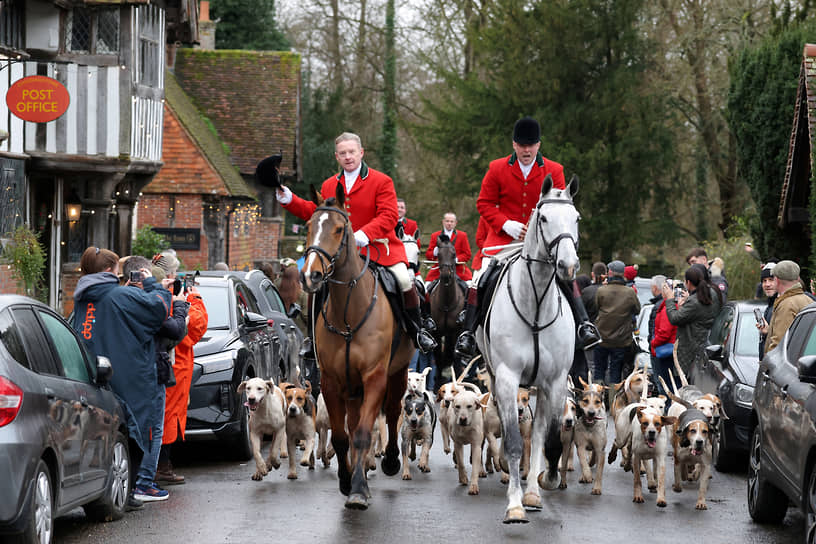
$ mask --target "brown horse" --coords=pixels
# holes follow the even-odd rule
[[[464,307],[465,295],[459,285],[456,272],[457,258],[454,245],[445,234],[440,234],[437,240],[437,260],[440,276],[430,295],[430,313],[437,326],[435,334],[438,345],[435,351],[435,356],[437,371],[436,384],[442,385],[441,372],[443,368],[455,364],[454,347],[456,339],[461,331],[461,326],[457,322],[457,318]],[[463,368],[459,367],[455,369],[457,376],[461,374]]]
[[[339,183],[335,198],[323,201],[317,193],[313,194],[317,208],[308,223],[308,246],[302,271],[302,280],[306,291],[313,292],[327,284],[327,297],[321,308],[315,310],[315,347],[321,374],[321,386],[330,419],[332,432],[331,441],[338,458],[339,491],[348,497],[344,506],[355,509],[367,509],[370,495],[364,466],[372,443],[372,427],[381,410],[385,412],[389,436],[381,467],[385,474],[394,476],[400,469],[397,422],[401,408],[401,399],[406,388],[408,364],[415,349],[410,338],[395,319],[382,287],[357,251],[351,225],[346,212],[343,187]]]

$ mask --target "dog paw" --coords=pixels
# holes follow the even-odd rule
[[[594,482],[591,476],[583,476],[579,479],[579,483],[586,484]]]
[[[502,484],[508,484],[509,482],[509,474],[503,473],[500,481],[501,481]]]
[[[695,507],[696,510],[707,510],[707,504],[704,502],[698,502]]]
[[[666,500],[658,500],[656,503],[657,506],[662,508],[667,506],[667,504]]]
[[[311,464],[310,463],[309,459],[303,459],[300,461],[300,465],[306,467],[310,467]]]
[[[641,504],[645,502],[643,497],[641,496],[636,496],[633,498],[633,502],[636,503]]]
[[[592,495],[598,495],[598,496],[602,494],[602,493],[601,489],[592,489],[591,494]]]
[[[427,465],[419,464],[421,465],[418,465],[419,470],[424,473],[427,473],[431,471],[430,467]]]
[[[683,491],[682,486],[676,484],[672,486],[672,489],[673,491],[679,493]]]
[[[410,473],[406,473],[402,475],[402,480],[412,480],[412,475],[411,477]]]
[[[264,475],[262,473],[258,472],[257,472],[252,475],[251,479],[255,481],[260,481],[262,480]]]
[[[468,490],[468,494],[473,496],[474,495],[479,495],[479,490],[478,486],[470,486]]]
[[[289,472],[287,476],[288,479],[293,480],[298,478],[298,476],[296,472]]]
[[[274,459],[272,460],[267,462],[267,469],[270,470],[275,469],[275,470],[279,468],[281,464],[279,460],[278,459]]]
[[[445,454],[450,454],[451,452],[451,448],[447,447],[444,447],[443,450]]]
[[[563,489],[567,489],[567,484],[565,481],[561,481],[558,487],[563,490]]]
[[[487,473],[485,470],[481,470],[479,473],[479,478],[487,478]]]
[[[281,451],[280,456],[280,458],[284,459],[288,458],[288,453],[289,452]]]
[[[459,484],[462,485],[468,485],[469,483],[467,477],[460,477],[459,480]]]

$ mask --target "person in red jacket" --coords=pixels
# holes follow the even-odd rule
[[[667,384],[671,384],[671,378],[668,370],[673,369],[674,361],[672,354],[662,357],[658,357],[654,349],[667,343],[675,344],[676,340],[677,327],[669,321],[665,304],[665,300],[661,299],[658,308],[655,318],[654,327],[654,336],[651,342],[650,347],[653,364],[653,372],[655,376],[661,376]],[[659,380],[656,380],[658,389],[663,395],[665,393]]]
[[[540,141],[540,125],[535,119],[524,117],[515,123],[513,131],[513,145],[514,153],[509,156],[492,161],[483,180],[477,203],[478,212],[490,228],[483,249],[484,257],[491,257],[500,251],[500,247],[523,242],[527,229],[527,223],[538,201],[544,179],[550,174],[555,189],[565,189],[565,179],[562,164],[545,158],[539,153]],[[480,321],[481,301],[489,302],[497,278],[499,267],[493,263],[494,259],[484,258],[478,286],[470,289],[463,320],[463,330],[454,349],[460,358],[468,361],[476,355],[475,329]],[[556,281],[570,306],[576,319],[578,340],[585,350],[601,342],[599,333],[588,317],[580,297],[575,297],[572,282]]]
[[[321,192],[324,199],[333,198],[339,184],[345,193],[345,206],[353,231],[354,240],[363,255],[368,252],[372,261],[389,268],[397,280],[403,295],[407,323],[413,330],[417,347],[426,354],[437,346],[432,336],[423,326],[420,314],[420,300],[412,277],[408,271],[405,249],[395,230],[398,218],[397,199],[393,181],[389,176],[370,168],[363,160],[364,151],[359,136],[346,132],[335,139],[335,157],[343,170],[338,174],[331,176],[322,183]],[[276,191],[276,197],[286,210],[304,220],[308,220],[317,208],[316,204],[294,195],[288,187],[280,186]]]
[[[456,214],[449,212],[444,214],[442,223],[443,229],[432,234],[429,246],[426,252],[426,258],[429,260],[436,260],[438,253],[437,243],[440,235],[444,234],[453,242],[456,252],[457,262],[465,263],[471,259],[471,250],[467,233],[456,229],[457,221]],[[459,278],[465,281],[472,279],[472,271],[464,264],[457,264],[456,269],[456,273]],[[428,272],[425,279],[426,285],[438,279],[440,275],[438,266],[433,266]]]
[[[404,233],[414,237],[417,243],[417,247],[421,249],[421,234],[420,229],[416,221],[406,217],[407,209],[404,199],[397,198],[398,219],[398,223],[402,224]]]

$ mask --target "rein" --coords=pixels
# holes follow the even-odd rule
[[[345,341],[345,367],[347,386],[350,390],[350,347],[354,334],[364,325],[374,308],[378,298],[379,281],[369,269],[370,257],[370,249],[366,247],[366,259],[361,271],[357,276],[348,281],[337,280],[332,277],[336,269],[337,260],[344,251],[349,252],[349,231],[348,227],[349,221],[347,213],[339,209],[327,206],[318,206],[315,211],[327,211],[342,215],[344,219],[344,229],[341,243],[336,253],[331,255],[321,247],[314,244],[309,246],[304,252],[304,256],[308,256],[310,252],[318,253],[324,273],[321,288],[328,283],[346,287],[346,298],[343,313],[343,321],[344,329],[340,329],[331,324],[328,319],[327,312],[329,296],[323,301],[321,309],[325,328],[331,332],[342,336]],[[354,327],[348,323],[348,311],[350,307],[353,290],[366,272],[370,272],[374,280],[374,288],[371,300],[361,320]],[[324,258],[329,261],[328,266],[324,265]]]

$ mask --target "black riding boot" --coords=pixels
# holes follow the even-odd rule
[[[475,330],[478,325],[478,287],[469,287],[466,304],[462,314],[462,327],[463,329],[458,338],[454,349],[456,357],[458,358],[460,363],[465,365],[476,356],[478,350],[474,334]]]
[[[406,320],[410,332],[414,337],[416,347],[424,354],[431,352],[437,347],[437,343],[424,326],[420,315],[419,298],[416,289],[412,288],[403,292],[403,296]]]
[[[578,349],[589,349],[600,343],[602,340],[599,332],[595,325],[590,321],[582,300],[582,299],[573,293],[573,281],[563,281],[557,278],[557,282],[571,309],[574,317],[577,328],[577,335],[579,343]]]

